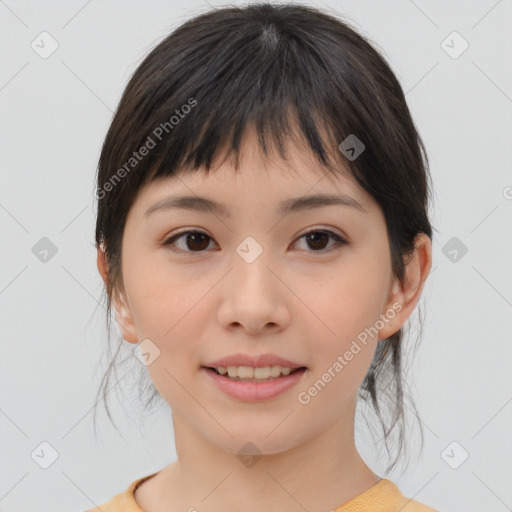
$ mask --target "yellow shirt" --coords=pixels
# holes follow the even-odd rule
[[[439,512],[437,510],[403,496],[397,486],[392,481],[382,478],[375,485],[355,498],[337,508],[333,512]],[[157,472],[137,480],[131,483],[127,490],[116,495],[107,502],[99,507],[87,510],[86,512],[144,512],[137,504],[134,497],[135,489],[145,481],[157,474]]]

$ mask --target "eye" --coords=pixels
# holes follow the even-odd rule
[[[311,252],[329,252],[336,249],[343,245],[346,245],[347,243],[341,236],[334,232],[326,229],[316,229],[308,232],[301,236],[299,239],[300,240],[304,238],[308,244],[312,244],[313,249],[315,250]],[[324,244],[330,237],[334,242],[333,246],[329,250],[325,251],[324,248]]]
[[[209,241],[214,240],[208,235],[202,231],[194,230],[188,230],[177,233],[162,243],[173,252],[179,253],[202,252],[209,247]],[[335,232],[325,229],[315,229],[304,234],[297,240],[305,239],[307,244],[312,244],[311,247],[315,250],[307,252],[328,252],[348,243],[340,236]],[[324,245],[330,239],[334,240],[334,244],[326,251]],[[177,247],[177,241],[183,241],[182,247]]]
[[[179,253],[190,252],[201,252],[208,247],[207,241],[212,239],[206,233],[196,230],[189,230],[187,231],[183,231],[171,237],[164,242],[164,246],[168,247],[173,252]],[[181,239],[184,239],[184,243],[185,249],[173,247],[176,241],[181,241]],[[191,248],[193,250],[187,250],[187,248]]]

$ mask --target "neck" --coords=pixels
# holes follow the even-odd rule
[[[379,479],[364,463],[355,446],[353,424],[355,406],[350,416],[332,424],[327,430],[304,442],[298,441],[294,448],[251,458],[237,456],[237,450],[227,451],[206,439],[178,416],[173,414],[174,431],[178,456],[178,460],[163,470],[159,476],[159,502],[166,505],[166,510],[193,510],[191,506],[211,512],[217,512],[240,508],[241,503],[247,512],[266,510],[280,510],[318,512],[335,509],[364,492],[377,483]],[[246,440],[237,444],[243,446]]]

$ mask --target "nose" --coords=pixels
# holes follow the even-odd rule
[[[218,311],[218,320],[223,328],[229,330],[238,329],[243,330],[250,335],[277,333],[287,328],[290,321],[290,313],[288,301],[292,295],[277,272],[271,268],[266,258],[262,255],[250,264],[237,256],[233,260],[234,267],[222,282],[222,301]]]

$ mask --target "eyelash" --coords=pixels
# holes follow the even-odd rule
[[[339,250],[343,246],[348,244],[348,242],[335,232],[327,229],[314,229],[303,234],[296,240],[299,240],[313,233],[323,233],[328,235],[336,242],[332,248],[325,250],[309,251],[307,252],[325,254],[335,250]],[[206,251],[184,251],[180,249],[173,248],[172,244],[179,239],[186,235],[193,234],[202,234],[213,240],[209,235],[202,231],[196,230],[188,230],[180,232],[173,235],[162,243],[166,248],[175,253],[179,253],[184,254],[188,253],[193,254],[199,254]]]

